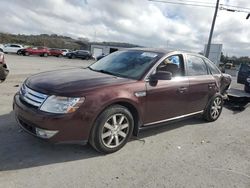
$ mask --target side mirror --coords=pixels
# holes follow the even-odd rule
[[[171,80],[172,78],[172,73],[167,71],[157,71],[156,73],[150,76],[150,80],[154,81],[163,80]]]

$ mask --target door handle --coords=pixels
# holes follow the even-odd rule
[[[215,87],[217,85],[214,83],[210,83],[209,85],[208,83],[208,88],[211,89]]]
[[[178,92],[182,94],[186,92],[188,88],[186,87],[180,87],[179,89],[178,87]]]

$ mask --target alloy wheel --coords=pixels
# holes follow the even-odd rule
[[[222,99],[220,97],[216,97],[215,100],[214,100],[210,111],[211,115],[212,118],[215,119],[219,116],[222,109]]]
[[[124,142],[127,137],[129,133],[130,125],[129,127],[129,122],[127,118],[124,114],[115,114],[111,116],[105,123],[102,130],[101,138],[104,145],[109,148],[114,148],[119,146]]]

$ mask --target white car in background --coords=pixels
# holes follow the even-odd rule
[[[22,45],[18,44],[4,44],[6,45],[1,45],[0,47],[0,51],[6,53],[17,53],[17,51],[24,48]]]
[[[61,49],[63,57],[64,55],[65,57],[67,53],[71,51],[67,49]]]

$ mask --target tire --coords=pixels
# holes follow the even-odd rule
[[[75,59],[77,57],[75,55],[71,55],[71,59]]]
[[[30,55],[29,52],[25,52],[24,54],[25,56],[29,56]]]
[[[132,115],[128,109],[122,106],[118,105],[115,105],[108,108],[101,113],[97,118],[91,131],[89,142],[92,146],[93,148],[99,152],[104,153],[106,154],[115,152],[121,149],[127,142],[131,136],[134,126],[134,120]]]
[[[44,52],[43,57],[48,57],[48,55],[49,54],[45,53]]]
[[[3,52],[3,49],[0,48],[0,52]]]
[[[217,94],[214,96],[213,96],[207,105],[207,106],[203,114],[203,117],[206,121],[211,122],[216,121],[219,117],[222,111],[223,107],[223,99],[221,95]]]
[[[59,54],[57,57],[61,58],[62,56],[62,54]]]

